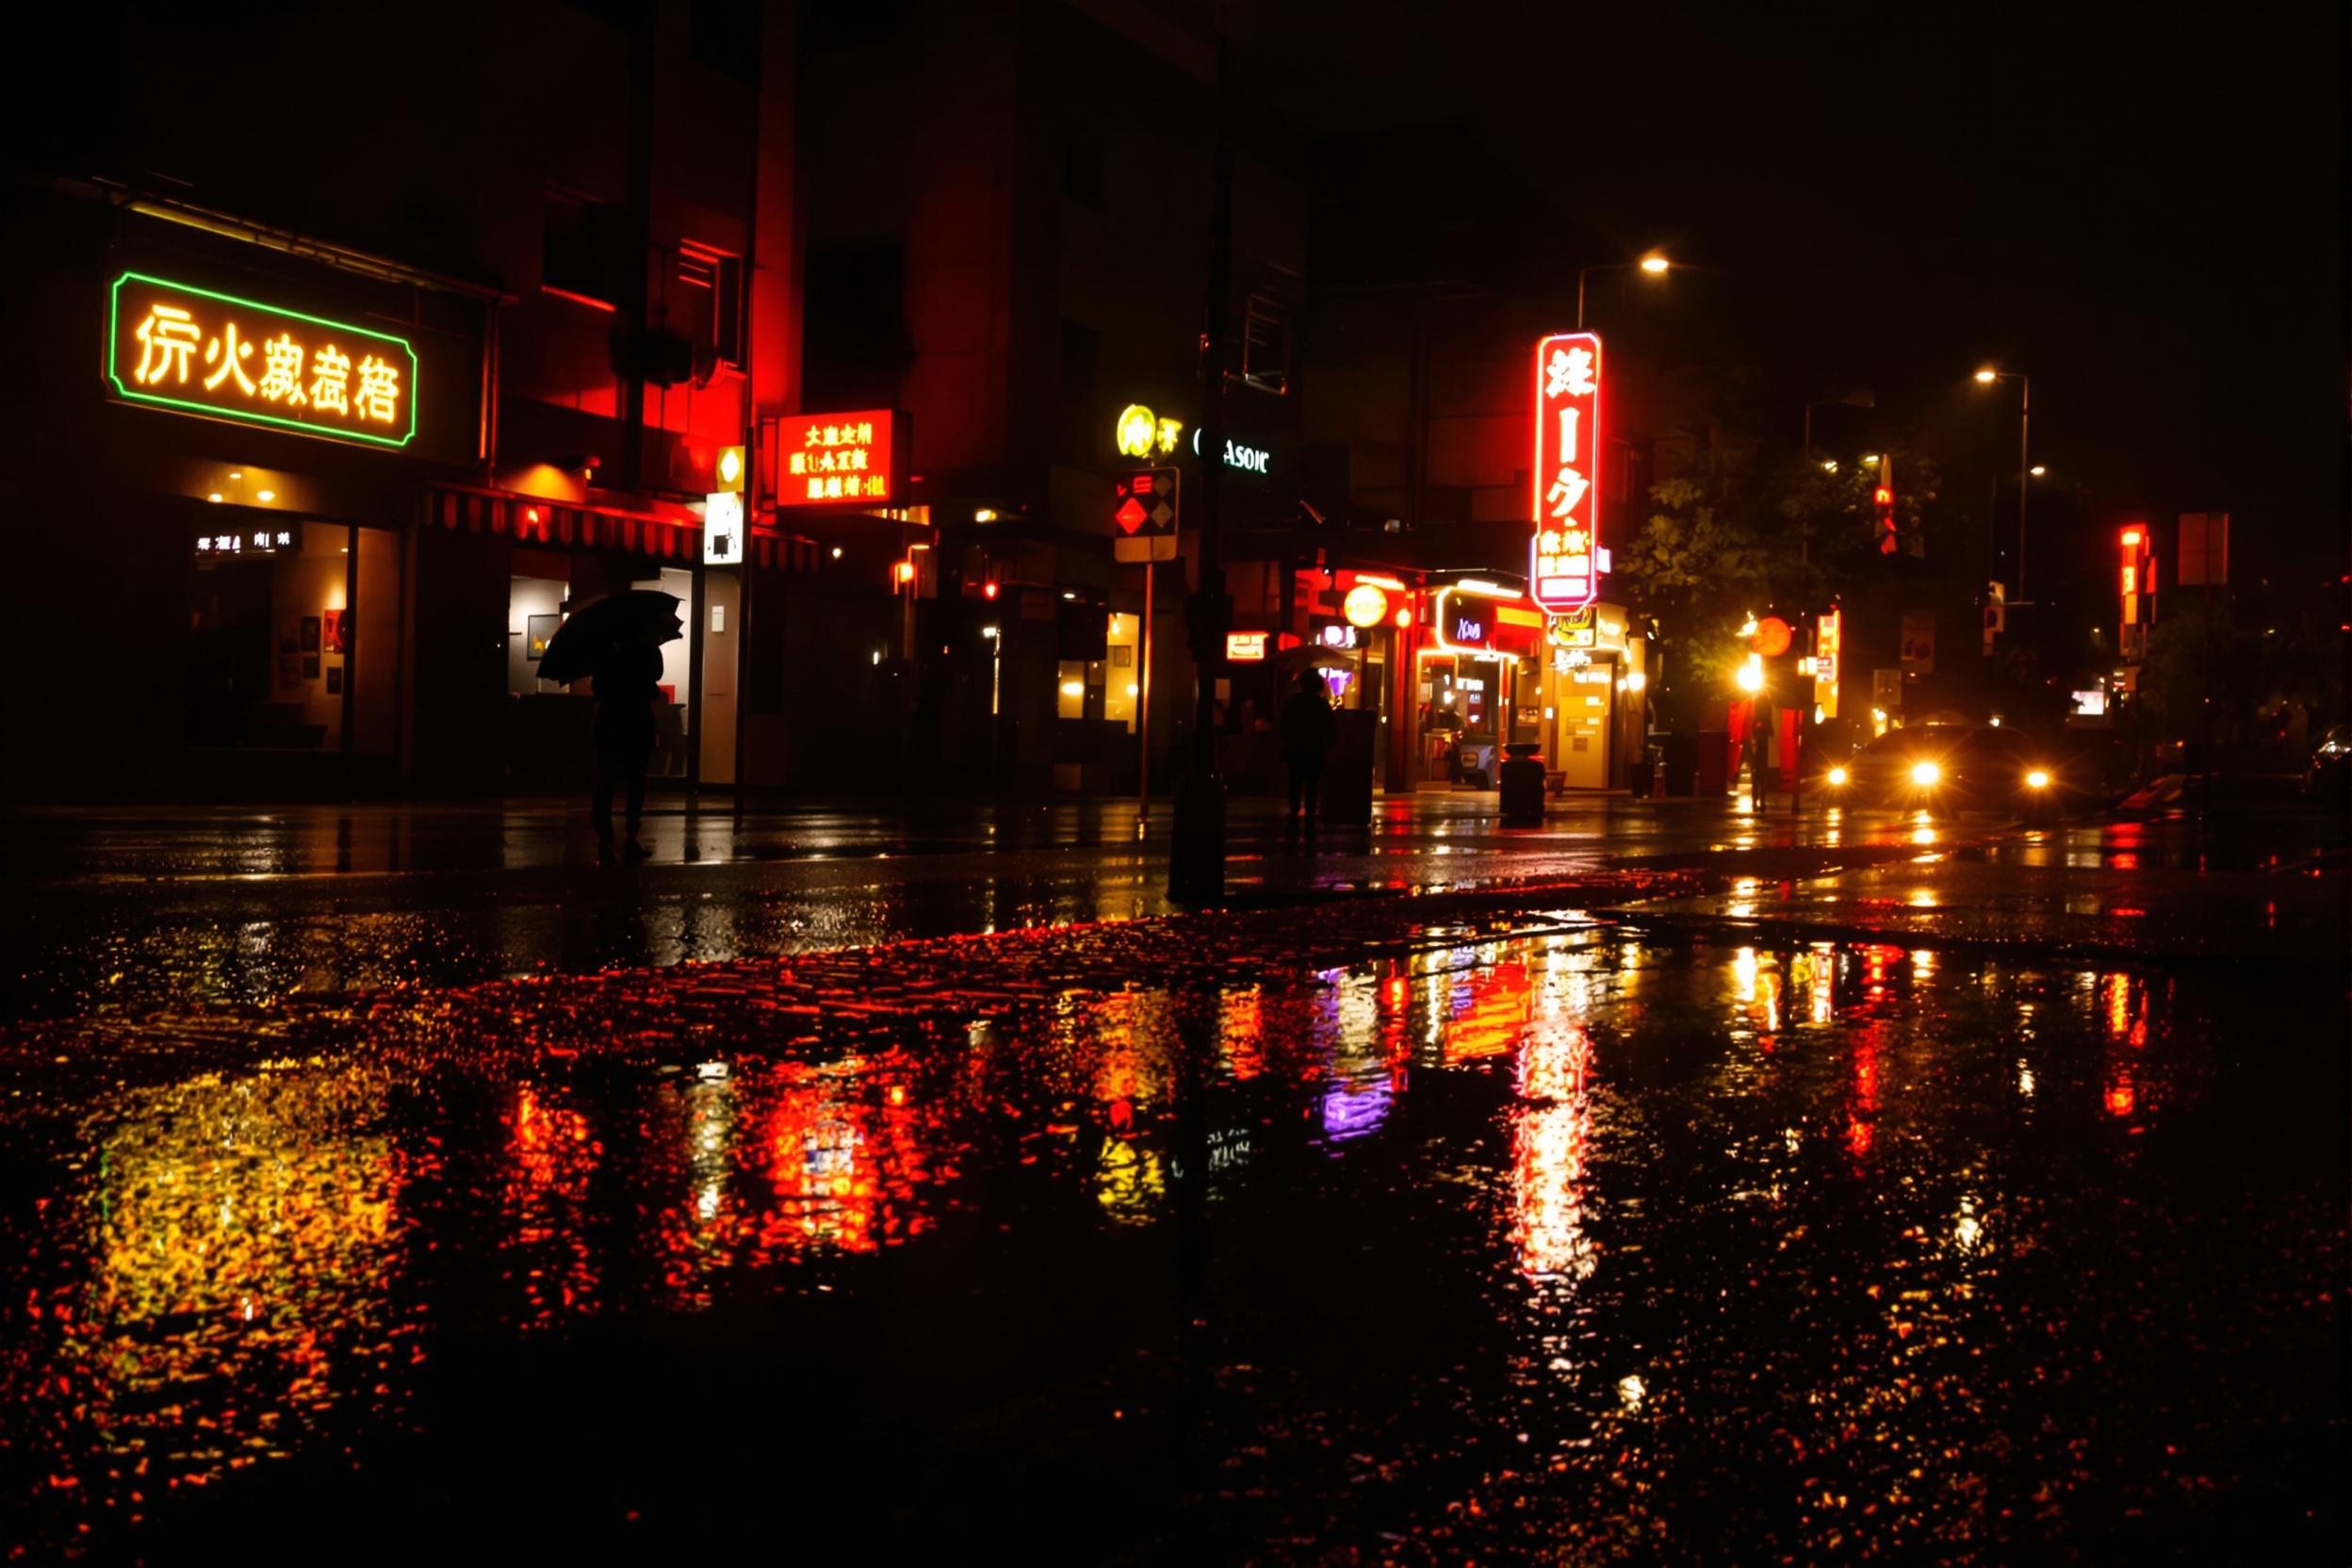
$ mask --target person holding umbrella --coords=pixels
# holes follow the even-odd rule
[[[664,699],[661,687],[662,645],[683,636],[677,596],[655,590],[635,589],[590,603],[567,618],[541,659],[540,678],[570,684],[584,677],[592,679],[596,706],[593,735],[596,758],[596,784],[590,810],[601,861],[616,858],[612,805],[616,792],[625,795],[627,838],[619,853],[633,861],[647,856],[640,835],[648,767],[656,738],[656,709]]]
[[[1289,776],[1289,821],[1295,832],[1302,811],[1310,830],[1315,824],[1326,757],[1336,734],[1337,724],[1321,674],[1310,667],[1298,672],[1298,691],[1286,700],[1281,711],[1280,733]]]

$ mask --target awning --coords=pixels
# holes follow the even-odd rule
[[[658,559],[690,562],[701,558],[701,530],[698,521],[613,508],[563,502],[482,487],[436,483],[429,493],[430,519],[449,530],[508,535],[518,542],[641,553]],[[749,537],[753,561],[760,566],[792,571],[815,570],[819,549],[814,540],[754,529]]]

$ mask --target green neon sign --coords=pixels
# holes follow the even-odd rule
[[[109,297],[106,370],[119,399],[212,418],[292,430],[309,435],[398,449],[415,437],[417,356],[408,341],[397,335],[128,270],[115,280]]]

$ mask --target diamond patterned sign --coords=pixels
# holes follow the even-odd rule
[[[1113,499],[1114,550],[1116,559],[1124,563],[1176,560],[1179,521],[1179,471],[1171,466],[1128,472],[1118,478]]]

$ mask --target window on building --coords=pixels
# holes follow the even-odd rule
[[[621,211],[616,205],[557,186],[545,192],[542,283],[547,289],[590,302],[615,306],[621,300]]]
[[[694,59],[748,87],[759,87],[760,75],[761,0],[693,0],[690,20],[690,52]]]
[[[1251,294],[1245,311],[1240,376],[1247,384],[1278,395],[1286,394],[1290,349],[1290,313],[1287,305],[1268,294]]]
[[[1101,138],[1077,138],[1065,146],[1063,164],[1063,188],[1067,198],[1100,211],[1105,204],[1106,178],[1106,159],[1104,147]]]
[[[1099,351],[1099,334],[1091,328],[1065,320],[1060,329],[1059,384],[1064,405],[1091,409],[1095,401]]]
[[[742,258],[689,239],[680,244],[678,273],[684,314],[675,318],[694,343],[697,368],[710,363],[728,368],[739,368],[743,358],[743,280]]]
[[[901,378],[914,361],[914,346],[905,319],[905,249],[895,242],[834,242],[808,246],[805,288],[804,406],[864,407],[895,405]]]

